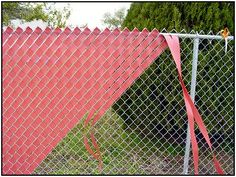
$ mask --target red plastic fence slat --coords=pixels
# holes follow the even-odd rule
[[[9,27],[8,26],[4,32],[3,31],[2,39],[3,45],[9,37],[10,35],[13,31],[13,29]]]

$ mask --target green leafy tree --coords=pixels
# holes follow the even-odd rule
[[[118,10],[113,14],[112,14],[109,12],[105,13],[103,17],[102,22],[106,25],[108,25],[108,28],[114,29],[116,28],[120,28],[125,18],[125,8],[122,8]]]
[[[179,136],[184,145],[187,124],[185,111],[181,88],[179,84],[174,64],[169,51],[167,51],[160,56],[122,96],[113,106],[114,110],[125,120],[125,128],[130,127],[142,136],[154,138],[162,138],[175,141]],[[233,114],[234,96],[233,64],[232,59],[234,55],[233,50],[229,51],[225,56],[224,51],[224,40],[218,41],[200,40],[197,84],[195,101],[197,105],[201,106],[200,111],[206,124],[211,136],[216,132],[222,131],[221,138],[225,134],[234,136],[234,129]],[[127,27],[132,31],[135,27],[141,30],[146,27],[149,31],[155,28],[159,30],[165,29],[169,31],[175,30],[180,32],[183,28],[187,33],[193,30],[217,33],[226,25],[233,34],[234,28],[234,3],[228,2],[152,2],[148,3],[132,3],[121,28]],[[190,90],[192,58],[193,40],[185,38],[180,38],[184,81],[187,85],[188,90]],[[233,140],[229,140],[232,146]],[[234,45],[231,40],[230,46]],[[229,141],[225,139],[221,142]]]
[[[66,22],[70,16],[70,9],[69,5],[65,6],[62,11],[56,9],[54,5],[56,4],[54,3],[38,3],[18,2],[3,2],[2,5],[2,9],[3,25],[8,26],[12,26],[12,20],[20,19],[24,22],[29,22],[35,20],[41,20],[47,23],[49,25],[47,26],[55,27],[59,27],[61,28],[66,26]]]

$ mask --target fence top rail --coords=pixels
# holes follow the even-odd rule
[[[205,35],[195,34],[191,34],[175,33],[161,33],[159,34],[166,35],[171,35],[180,37],[195,38],[207,39],[211,39],[222,40],[223,39],[222,36],[218,35]],[[228,40],[234,40],[234,36],[228,36]]]

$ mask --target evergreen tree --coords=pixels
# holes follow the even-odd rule
[[[132,3],[127,15],[121,27],[128,27],[131,31],[135,26],[140,30],[147,27],[150,31],[155,28],[161,30],[165,28],[169,31],[174,29],[178,31],[185,29],[188,32],[192,30],[198,31],[202,30],[206,32],[211,31],[215,33],[219,32],[226,24],[230,31],[234,31],[234,2],[153,2],[151,3]]]
[[[142,75],[123,95],[116,103],[113,107],[117,112],[125,121],[125,128],[130,127],[141,135],[159,138],[169,139],[170,137],[177,138],[183,136],[181,141],[184,145],[185,140],[187,123],[184,103],[181,88],[177,77],[177,73],[169,51],[167,51],[160,56]],[[233,113],[234,97],[233,62],[234,54],[232,50],[225,55],[222,49],[224,45],[224,40],[218,41],[200,40],[196,95],[195,100],[196,104],[200,106],[200,111],[211,135],[213,136],[214,132],[225,131],[220,133],[234,136],[234,128]],[[127,27],[132,31],[135,27],[141,30],[146,27],[149,31],[155,28],[159,30],[165,29],[170,32],[174,29],[179,32],[184,29],[188,32],[193,31],[191,30],[217,33],[226,25],[233,34],[234,28],[234,3],[230,2],[153,2],[149,3],[132,3],[127,15],[122,25],[122,28]],[[193,39],[180,39],[184,80],[187,86],[190,91],[192,58],[193,50]],[[224,92],[226,87],[228,92]],[[222,123],[224,126],[222,130]]]

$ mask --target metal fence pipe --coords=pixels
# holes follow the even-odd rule
[[[194,40],[193,53],[192,70],[191,88],[190,94],[193,101],[194,103],[195,94],[196,82],[197,70],[198,54],[199,38],[195,38]],[[187,174],[188,172],[189,152],[190,154],[190,128],[188,123],[187,133],[186,144],[186,146],[184,159],[184,163],[183,174]]]
[[[159,34],[166,35],[170,35],[177,36],[181,38],[194,38],[205,39],[209,39],[222,40],[223,39],[221,35],[203,35],[193,34],[189,34],[173,33],[161,33]],[[228,36],[228,40],[234,40],[234,36]]]

